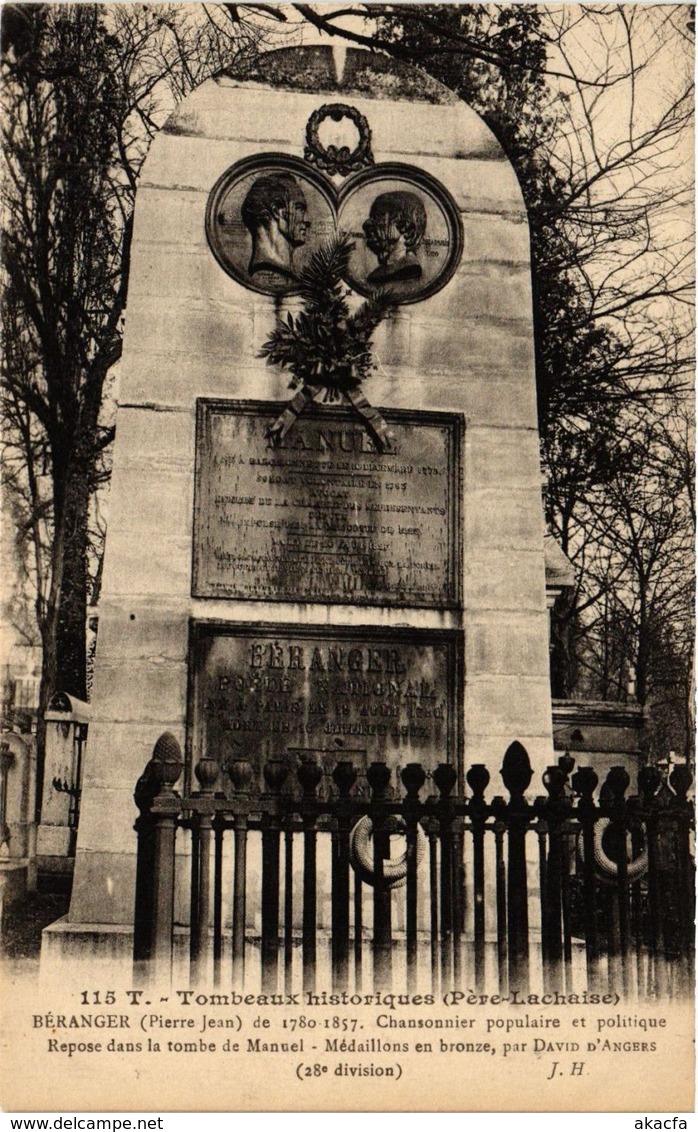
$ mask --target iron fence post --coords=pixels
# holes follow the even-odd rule
[[[357,773],[351,762],[341,761],[335,766],[332,777],[339,793],[336,805],[336,829],[333,833],[332,880],[332,967],[333,989],[346,990],[348,985],[348,971],[350,927],[349,907],[350,903],[350,835],[352,806],[351,791],[357,780]],[[355,921],[355,933],[358,928]]]
[[[508,933],[509,989],[527,993],[529,988],[529,951],[528,892],[526,846],[526,834],[531,816],[531,808],[524,798],[524,793],[532,780],[532,771],[528,755],[524,747],[517,741],[510,745],[505,754],[501,774],[506,789],[511,796],[506,811],[508,828],[507,909]]]
[[[392,937],[391,914],[391,890],[385,879],[384,862],[389,855],[389,834],[387,828],[385,798],[392,771],[383,763],[375,762],[368,767],[367,777],[372,793],[370,814],[373,830],[373,893],[374,935],[373,946],[374,990],[389,990],[392,982]]]
[[[426,780],[426,774],[419,763],[410,763],[401,771],[401,779],[406,790],[406,796],[403,803],[406,828],[406,960],[407,988],[411,993],[416,989],[418,968],[417,926],[418,922],[418,842],[418,823],[420,808],[419,793]]]

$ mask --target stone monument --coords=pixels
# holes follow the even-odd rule
[[[458,769],[485,762],[495,777],[510,742],[522,741],[537,773],[552,761],[551,708],[527,216],[514,170],[483,120],[450,92],[417,70],[360,49],[303,47],[269,53],[245,81],[223,74],[187,97],[151,146],[138,189],[95,674],[74,886],[69,918],[51,938],[104,938],[132,923],[135,873],[134,784],[164,730],[178,737],[190,769],[205,750],[219,758],[292,759],[309,750],[322,761],[344,751],[358,763],[452,762]],[[288,375],[259,356],[279,317],[299,314],[298,280],[317,250],[342,231],[353,243],[344,278],[352,303],[387,287],[395,308],[376,328],[363,399],[290,398]]]

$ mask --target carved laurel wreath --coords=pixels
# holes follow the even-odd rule
[[[304,154],[306,160],[331,176],[338,174],[344,176],[375,163],[371,147],[371,131],[366,117],[357,109],[346,104],[333,103],[323,105],[312,113],[306,127],[306,144]],[[344,118],[351,119],[357,130],[360,139],[353,151],[346,146],[323,145],[319,138],[319,128],[328,117],[337,122]]]

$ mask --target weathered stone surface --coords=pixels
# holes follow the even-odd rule
[[[248,363],[233,366],[225,356],[212,357],[203,364],[200,356],[192,354],[169,354],[162,343],[160,353],[142,352],[142,365],[121,377],[122,399],[132,407],[166,403],[171,410],[182,409],[191,412],[191,382],[196,382],[197,394],[202,397],[230,397],[233,387],[237,398],[254,399],[261,397],[271,400],[287,399],[289,395],[288,378],[277,370],[265,366],[253,356]],[[179,388],[173,388],[171,372],[174,367],[180,376]],[[268,336],[269,328],[259,334],[259,347]]]
[[[164,190],[165,196],[160,198],[163,209],[169,202],[171,193],[200,193],[204,210],[207,197],[215,181],[234,160],[256,156],[262,150],[275,148],[273,138],[261,143],[250,140],[242,140],[235,145],[235,159],[231,155],[232,151],[230,142],[221,138],[186,137],[166,133],[161,131],[152,142],[140,184],[150,189]],[[301,158],[303,146],[297,143],[292,146],[284,146],[284,151]],[[187,159],[182,161],[183,145],[187,150]]]
[[[498,263],[474,264],[471,271],[463,263],[450,285],[430,299],[428,324],[432,325],[432,320],[448,320],[451,326],[466,315],[469,321],[483,319],[492,322],[500,320],[508,324],[515,322],[528,326],[532,306],[530,272],[527,265]]]
[[[497,611],[486,617],[481,615],[471,620],[466,642],[465,666],[469,679],[485,674],[525,676],[541,667],[541,649],[545,650],[546,640],[546,627],[544,615],[540,615],[537,620],[524,614],[514,615]]]
[[[195,91],[169,122],[164,137],[181,137],[184,132],[192,139],[234,139],[236,145],[247,142],[255,143],[257,151],[278,146],[285,152],[298,145],[297,121],[306,122],[318,105],[318,94],[293,91],[283,93],[283,112],[279,114],[280,96],[274,88],[254,87],[255,108],[254,123],[248,122],[245,136],[245,114],[232,115],[229,108],[241,105],[250,88],[244,82],[237,85],[212,80]],[[381,113],[382,104],[391,100],[351,94],[351,104],[368,117],[372,128],[372,147],[375,154],[400,153],[409,156],[420,166],[429,155],[475,160],[487,155],[487,166],[499,163],[510,182],[515,178],[498,145],[480,119],[464,106],[437,106],[410,101],[409,106],[409,130],[399,129],[393,114]]]
[[[199,248],[183,254],[179,249],[165,251],[158,246],[155,254],[142,255],[137,275],[138,283],[130,297],[138,296],[139,304],[149,296],[157,300],[179,300],[188,298],[193,302],[199,301],[202,293],[221,301],[234,301],[236,294],[234,282],[223,274],[204,249]]]
[[[157,722],[163,718],[163,708],[165,704],[170,718],[184,718],[186,703],[187,666],[181,659],[177,662],[157,657],[143,660],[119,661],[101,661],[94,682],[94,695],[96,704],[100,701],[104,705],[97,718],[104,722],[119,724],[127,722]]]
[[[458,375],[464,382],[470,373],[502,374],[510,379],[517,388],[518,399],[535,407],[535,392],[522,377],[532,377],[534,360],[533,345],[529,335],[525,331],[523,322],[516,318],[509,320],[491,320],[485,316],[479,320],[470,320],[464,310],[462,319],[454,324],[424,322],[413,327],[412,336],[411,363],[415,370],[422,375]],[[509,419],[514,418],[518,424],[528,423],[528,417],[523,423],[513,407]],[[451,324],[455,339],[448,336],[447,328]]]
[[[466,270],[471,263],[480,265],[482,269],[487,270],[486,265],[500,265],[515,269],[520,266],[530,276],[530,239],[525,212],[515,217],[468,210],[463,219],[465,234],[462,264]]]
[[[531,726],[532,720],[544,718],[550,698],[549,680],[543,675],[518,676],[485,674],[467,678],[465,688],[465,717],[469,724],[470,735],[489,733],[507,737],[510,743],[520,734],[537,733]],[[541,728],[539,741],[546,738]],[[473,760],[471,756],[466,756],[466,763]]]
[[[129,327],[125,337],[125,349],[138,350],[141,344],[159,342],[166,344],[167,353],[175,356],[192,354],[199,357],[201,366],[205,368],[205,359],[212,356],[232,360],[239,355],[248,356],[253,350],[252,321],[250,314],[228,304],[219,306],[212,302],[206,304],[199,298],[195,303],[191,298],[165,304],[151,299],[137,306],[134,314],[129,320]],[[178,381],[178,374],[172,373],[169,380],[174,387]],[[163,273],[168,265],[159,263],[154,270]],[[240,288],[231,282],[231,287]]]
[[[525,221],[525,210],[518,181],[506,161],[465,157],[456,159],[434,154],[428,151],[418,155],[410,149],[409,142],[400,146],[395,145],[385,153],[384,160],[402,161],[419,166],[434,176],[448,188],[462,212],[466,241],[483,214],[488,218],[493,216],[514,222]],[[486,258],[491,260],[497,249],[495,241],[488,241],[489,246]]]
[[[180,532],[188,523],[191,513],[190,477],[178,469],[160,467],[141,461],[139,466],[122,465],[121,490],[114,498],[110,510],[110,522],[114,525],[114,529],[148,538],[153,530]]]
[[[206,207],[207,191],[199,190],[173,192],[168,195],[167,205],[164,209],[160,189],[142,183],[138,190],[138,208],[134,217],[134,250],[137,264],[144,262],[153,254],[151,245],[160,246],[166,252],[176,248],[193,252],[203,252],[205,248],[205,232],[201,224],[202,211]],[[136,285],[141,285],[135,278]]]
[[[151,402],[147,410],[122,404],[119,413],[119,423],[124,425],[117,434],[115,445],[115,460],[117,464],[117,485],[122,467],[149,465],[154,475],[161,469],[169,472],[178,469],[190,472],[194,453],[194,435],[193,430],[194,414],[192,404],[188,405],[186,411],[172,411],[165,403]]]
[[[522,489],[473,489],[469,490],[465,511],[465,544],[473,550],[489,547],[502,549],[505,553],[514,555],[520,550],[535,550],[542,545],[543,529],[541,514],[526,505],[527,493]]]
[[[540,478],[538,462],[539,452],[539,440],[537,431],[513,427],[489,428],[473,426],[466,432],[465,461],[467,472],[466,489],[471,483],[483,488],[520,488],[527,486],[534,490],[540,488]]]
[[[113,597],[120,595],[127,600],[132,595],[149,595],[156,598],[162,593],[182,594],[189,587],[191,571],[191,542],[188,534],[175,539],[151,531],[151,539],[144,538],[143,533],[127,534],[115,531],[105,556],[104,581],[105,590]]]
[[[188,639],[188,603],[182,603],[178,606],[170,605],[166,596],[162,596],[159,602],[132,595],[128,605],[112,600],[103,602],[100,607],[102,622],[100,629],[100,659],[106,661],[120,661],[127,663],[132,660],[177,660],[186,654]]]
[[[69,921],[82,924],[100,924],[119,925],[133,923],[135,874],[135,842],[132,846],[122,839],[123,851],[119,852],[90,851],[82,848],[82,833],[76,861],[69,917]],[[118,810],[123,822],[128,822],[127,811],[125,805]]]
[[[491,551],[473,549],[467,556],[464,578],[464,606],[466,610],[527,611],[540,614],[544,606],[544,582],[533,568],[538,559],[538,550],[533,550],[499,553]]]

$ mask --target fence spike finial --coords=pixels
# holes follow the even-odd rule
[[[409,763],[402,769],[400,777],[407,793],[408,798],[412,800],[417,800],[419,792],[423,786],[426,780],[426,774],[420,763]]]
[[[348,797],[357,779],[357,773],[353,764],[348,761],[341,761],[336,764],[332,776],[341,797],[344,798]]]
[[[158,738],[153,751],[152,762],[156,764],[157,770],[161,777],[159,793],[174,794],[174,787],[181,775],[184,767],[180,744],[174,735],[170,732],[165,732]]]
[[[689,789],[693,781],[693,775],[687,766],[680,764],[676,764],[671,771],[669,778],[669,783],[679,801],[685,801]]]
[[[228,765],[228,774],[234,789],[238,793],[247,793],[250,787],[253,777],[253,767],[249,760],[243,759],[236,759]]]
[[[203,793],[212,793],[220,773],[220,769],[217,761],[213,758],[204,756],[198,760],[194,768],[194,773]]]
[[[297,777],[301,785],[304,794],[313,796],[322,779],[323,775],[322,769],[318,763],[309,759],[302,761],[296,772]]]
[[[366,776],[372,791],[375,795],[380,796],[384,794],[387,789],[390,782],[391,774],[391,770],[385,763],[379,762],[374,762],[369,765]]]
[[[522,797],[530,784],[533,774],[528,754],[524,746],[518,741],[513,741],[506,751],[500,773],[506,789],[512,797]]]
[[[563,796],[567,777],[563,769],[558,766],[548,766],[543,774],[542,778],[545,788],[548,793],[550,800],[557,800]]]
[[[466,780],[472,791],[474,796],[478,800],[484,800],[484,792],[488,785],[490,780],[490,776],[489,772],[484,764],[473,764],[468,770],[466,774]]]
[[[455,767],[447,763],[442,763],[437,766],[432,775],[433,780],[442,797],[445,798],[449,795],[456,783],[457,779],[457,773]]]
[[[657,766],[649,765],[640,768],[638,772],[638,787],[643,797],[645,804],[647,804],[653,800],[662,782],[662,777],[661,772]]]
[[[267,786],[271,793],[280,793],[281,790],[288,776],[288,768],[280,759],[270,759],[265,763],[263,771],[264,779]]]
[[[591,802],[599,781],[598,776],[592,767],[583,766],[578,768],[572,778],[572,786],[574,791],[586,802]]]
[[[566,751],[563,755],[558,758],[558,766],[562,771],[567,780],[570,776],[574,768],[576,760],[571,756],[569,751]]]
[[[160,789],[162,778],[160,768],[160,764],[151,758],[146,765],[136,784],[133,795],[135,803],[142,816],[149,813],[152,804]]]
[[[608,772],[604,785],[608,790],[612,796],[614,802],[621,803],[630,783],[630,777],[624,766],[617,765],[611,767]]]

